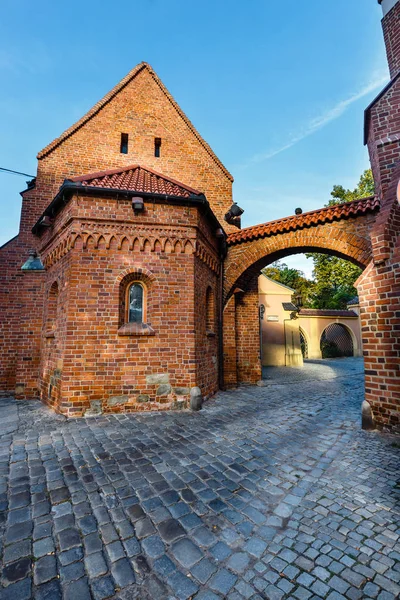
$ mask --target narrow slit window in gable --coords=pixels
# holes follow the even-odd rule
[[[129,135],[126,133],[121,133],[120,153],[127,154],[128,152],[128,141]]]
[[[160,156],[161,138],[155,138],[155,157],[160,157]]]

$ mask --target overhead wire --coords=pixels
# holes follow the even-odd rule
[[[36,176],[32,175],[26,173],[13,170],[1,167],[0,166],[0,171],[11,174],[19,175],[28,177],[33,178]]]

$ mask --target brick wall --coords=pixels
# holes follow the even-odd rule
[[[367,112],[367,128],[366,133],[371,164],[373,172],[377,192],[382,200],[384,196],[392,177],[393,171],[397,163],[400,159],[400,77],[389,86]]]
[[[382,20],[382,24],[387,56],[389,69],[391,78],[392,78],[399,72],[400,66],[400,4],[398,1],[389,12],[385,16]]]
[[[20,269],[24,261],[22,258],[24,249],[19,242],[18,238],[14,238],[0,249],[1,262],[0,277],[0,305],[1,309],[0,328],[0,391],[5,392],[14,392],[16,381],[17,349],[17,344],[16,337],[19,331],[19,324],[21,313],[21,309],[23,302],[20,291],[20,279],[24,276]]]
[[[53,252],[49,261],[59,260],[65,251],[66,235],[65,226],[71,216],[70,206],[66,207],[58,224],[60,229],[58,233],[53,229],[39,241],[31,232],[31,228],[54,197],[65,178],[102,170],[134,164],[144,165],[204,192],[212,208],[227,231],[236,229],[223,221],[223,216],[232,203],[232,178],[198,134],[150,68],[145,65],[137,69],[134,76],[126,79],[117,94],[107,100],[93,116],[75,130],[40,153],[35,187],[23,194],[20,230],[18,238],[0,250],[2,263],[7,265],[6,272],[1,274],[0,301],[5,318],[0,326],[0,390],[14,391],[16,383],[23,383],[33,394],[38,345],[42,344],[43,352],[53,355],[52,372],[57,371],[58,342],[51,338],[45,343],[35,333],[42,327],[36,322],[33,336],[36,340],[32,347],[32,356],[30,372],[20,365],[18,358],[29,354],[25,337],[19,325],[21,319],[28,325],[33,305],[39,301],[37,290],[24,285],[20,267],[28,259],[29,249],[43,247],[46,256]],[[103,209],[90,202],[85,209],[85,217],[104,218]],[[160,225],[170,222],[170,207],[164,207],[157,215]],[[128,153],[123,155],[120,151],[121,133],[129,133]],[[162,139],[160,158],[155,157],[153,140],[157,137]],[[210,378],[202,384],[210,393],[215,387]],[[57,395],[62,386],[58,383],[52,386],[52,396]],[[114,219],[115,200],[107,214],[110,219]],[[216,341],[207,340],[212,355]],[[16,381],[16,370],[25,381]],[[215,286],[215,271],[211,272],[212,285]],[[144,341],[139,347],[151,346],[149,341]],[[168,271],[173,281],[172,261]],[[154,235],[148,241],[151,246]],[[190,292],[193,293],[193,277]],[[208,229],[203,235],[210,236]],[[212,268],[216,269],[214,257]],[[56,276],[62,278],[61,272]]]
[[[199,384],[204,394],[214,393],[218,386],[218,370],[217,355],[218,333],[210,338],[206,336],[206,288],[211,285],[216,295],[218,287],[218,260],[216,239],[212,237],[209,223],[196,207],[166,205],[162,203],[145,202],[145,211],[139,216],[134,216],[129,199],[82,197],[72,198],[63,212],[58,215],[53,227],[41,236],[41,253],[46,269],[46,299],[55,280],[59,289],[59,306],[54,336],[49,335],[46,307],[42,335],[41,398],[62,413],[79,416],[98,403],[104,412],[164,409],[187,406],[191,387]],[[129,332],[121,326],[121,300],[124,296],[126,279],[142,281],[147,291],[147,324],[151,330]]]
[[[237,366],[236,326],[236,297],[234,293],[229,299],[224,308],[223,315],[223,347],[224,369],[224,387],[229,388],[235,387],[238,381]]]
[[[237,372],[238,382],[255,383],[261,379],[260,333],[259,312],[258,274],[251,279],[246,288],[245,293],[236,295],[236,337],[237,359]]]
[[[400,429],[400,286],[399,274],[400,270],[400,246],[399,241],[392,257],[384,264],[376,266],[372,262],[359,279],[357,285],[360,298],[360,309],[365,367],[365,399],[370,403],[375,421],[379,427],[388,426]]]

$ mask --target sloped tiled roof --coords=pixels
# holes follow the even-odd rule
[[[64,141],[71,136],[99,112],[144,69],[148,71],[156,83],[177,112],[212,159],[221,169],[228,178],[233,182],[233,177],[219,159],[205,140],[201,136],[194,126],[182,110],[148,63],[142,62],[135,67],[111,90],[99,101],[80,119],[38,153],[37,158],[40,159],[47,155]]]
[[[232,233],[228,235],[227,240],[228,245],[232,245],[300,229],[341,220],[366,214],[378,210],[380,206],[379,201],[377,197],[369,197],[319,209],[301,214],[288,217],[245,228],[237,232]]]
[[[283,301],[282,306],[285,312],[286,311],[296,311],[298,310],[296,306],[291,302],[284,302]]]
[[[133,165],[125,167],[98,172],[68,179],[73,182],[80,183],[86,187],[127,191],[131,191],[148,194],[175,196],[175,197],[188,198],[203,195],[201,192],[175,180],[167,177],[151,169],[142,167],[139,165]]]
[[[333,317],[358,317],[358,315],[355,311],[349,310],[320,309],[307,309],[303,308],[298,312],[299,316],[310,316]]]

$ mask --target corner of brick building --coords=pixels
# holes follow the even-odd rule
[[[194,129],[149,67],[145,66],[115,96],[73,133],[54,143],[40,154],[35,188],[24,193],[19,237],[0,252],[9,261],[1,298],[7,317],[3,325],[2,388],[7,391],[17,391],[19,397],[35,397],[39,386],[42,399],[64,414],[81,414],[95,401],[106,399],[105,410],[130,410],[158,408],[182,399],[188,404],[187,388],[198,384],[206,396],[218,388],[218,365],[215,357],[218,338],[204,332],[203,313],[198,309],[209,286],[213,291],[217,308],[220,270],[213,232],[197,209],[190,210],[172,206],[168,213],[153,206],[152,222],[141,223],[136,246],[134,230],[138,223],[131,223],[131,207],[127,222],[128,232],[120,228],[106,249],[98,238],[110,236],[119,207],[115,199],[108,223],[98,224],[109,204],[102,199],[76,200],[57,217],[51,229],[39,238],[31,233],[32,227],[57,193],[64,179],[88,173],[135,164],[146,166],[202,191],[220,222],[232,203],[232,178]],[[157,335],[136,339],[118,336],[118,298],[112,290],[116,279],[127,268],[153,270],[163,304],[154,305],[152,320]],[[58,285],[59,301],[62,306],[54,336],[47,326],[47,302],[50,289],[54,282]],[[46,266],[46,273],[24,273],[20,270],[31,248],[38,250]],[[177,247],[161,246],[160,229],[180,225]],[[157,388],[147,382],[154,369],[168,380],[163,390],[171,390],[168,400],[157,396]],[[83,231],[92,217],[91,238],[69,248],[73,228]],[[94,332],[93,322],[83,331],[82,315],[107,318]],[[129,154],[120,153],[120,133],[129,133]],[[162,138],[161,157],[154,157],[154,138]],[[212,366],[204,372],[196,366],[196,357]],[[107,405],[107,399],[119,397],[129,401]],[[132,406],[132,399],[139,396],[148,401]],[[176,314],[178,307],[184,307],[186,314],[183,318]],[[179,374],[180,364],[184,365],[185,377]],[[173,365],[168,374],[164,373],[166,364]],[[126,203],[122,203],[123,219],[126,215]],[[130,240],[128,245],[122,240],[125,234]],[[117,306],[106,305],[116,300]]]

